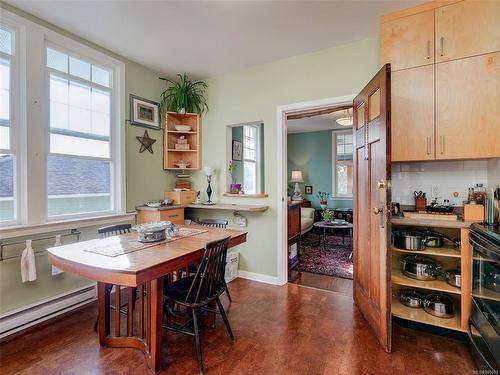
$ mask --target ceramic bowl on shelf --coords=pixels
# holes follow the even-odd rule
[[[187,132],[191,131],[192,127],[189,125],[176,125],[175,128],[178,131],[183,132]]]
[[[187,168],[190,164],[189,162],[181,160],[180,160],[176,162],[175,165],[180,168],[183,169]]]

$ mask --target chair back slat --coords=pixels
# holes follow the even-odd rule
[[[227,251],[229,244],[230,236],[221,240],[212,242],[206,245],[205,252],[201,263],[197,270],[192,282],[185,302],[192,304],[198,304],[204,301],[209,300],[214,298],[225,290],[224,280]]]
[[[99,228],[98,233],[102,239],[103,238],[121,234],[130,233],[132,225],[130,224],[116,224],[118,225],[113,225]]]
[[[197,222],[200,224],[200,225],[210,227],[223,228],[223,229],[227,228],[228,222],[227,220],[219,219],[202,219]]]

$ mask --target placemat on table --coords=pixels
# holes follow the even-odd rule
[[[146,243],[140,242],[135,239],[112,237],[117,240],[109,243],[107,239],[90,248],[83,250],[85,251],[111,257],[114,257],[137,251],[151,247],[175,241],[183,238],[198,235],[209,231],[205,229],[189,228],[179,228],[179,232],[176,236],[168,238],[164,240],[156,242],[150,242]]]

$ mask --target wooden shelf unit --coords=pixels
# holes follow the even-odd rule
[[[189,167],[184,170],[199,170],[201,167],[201,118],[199,114],[188,113],[186,114],[180,114],[172,112],[168,112],[165,116],[164,149],[164,163],[163,168],[166,170],[183,170],[175,165],[180,160],[186,161],[190,163]],[[174,148],[178,138],[183,135],[186,137],[190,146],[190,150],[180,150]],[[175,129],[175,125],[188,125],[192,127],[191,131],[179,131]]]
[[[392,219],[392,229],[414,227],[426,227],[439,228],[448,234],[452,232],[455,237],[460,236],[461,245],[457,248],[448,247],[438,248],[429,248],[422,251],[411,251],[399,249],[391,246],[390,250],[392,254],[392,273],[391,278],[393,293],[391,309],[393,316],[408,320],[463,332],[467,331],[472,299],[471,287],[472,283],[472,251],[468,240],[470,223],[457,221],[453,222],[439,221],[398,219]],[[417,254],[431,257],[442,263],[444,269],[453,268],[459,265],[462,271],[461,278],[461,289],[450,285],[440,278],[432,281],[423,281],[410,278],[402,274],[398,259],[406,254]],[[414,288],[422,292],[441,292],[447,294],[455,300],[456,316],[450,319],[438,318],[426,313],[423,309],[411,309],[401,304],[394,291],[398,293],[401,288]]]

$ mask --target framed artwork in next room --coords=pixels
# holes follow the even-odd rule
[[[309,185],[306,185],[305,188],[305,194],[310,195],[313,193],[313,187]]]
[[[233,140],[232,143],[232,160],[237,161],[241,161],[242,159],[243,147],[242,142],[235,140]]]
[[[159,130],[161,129],[160,121],[159,108],[159,103],[142,98],[130,94],[130,123],[133,125],[145,127],[154,129]]]

